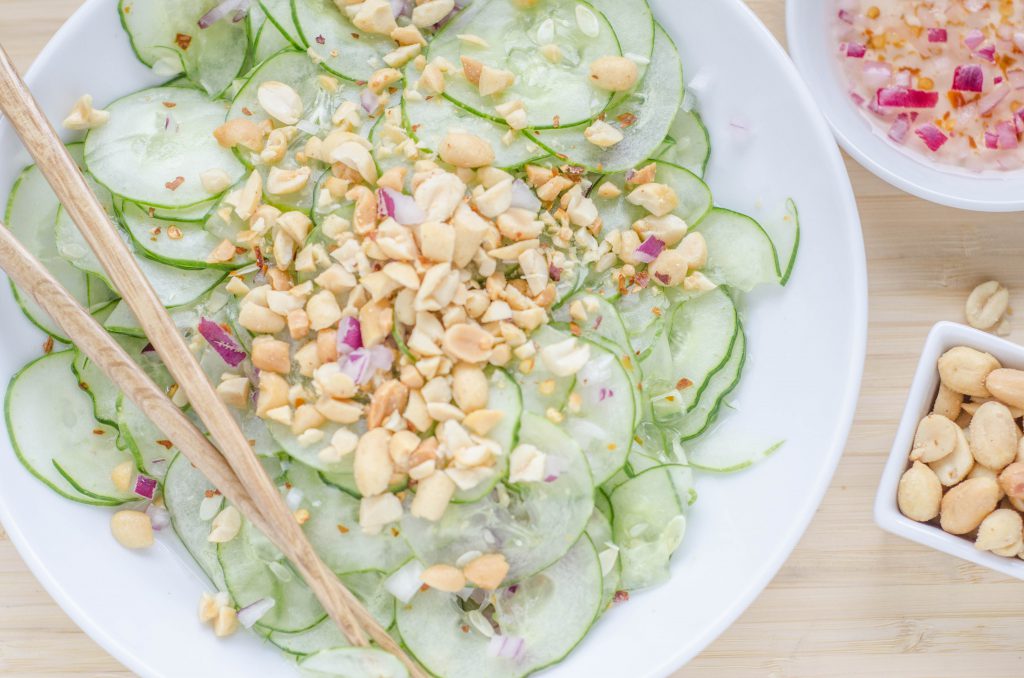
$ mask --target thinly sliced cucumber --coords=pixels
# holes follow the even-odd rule
[[[72,365],[72,369],[80,387],[89,394],[93,401],[95,419],[110,426],[118,427],[118,400],[121,396],[121,392],[99,367],[82,352],[77,351]],[[173,381],[163,364],[154,352],[142,353],[148,342],[144,339],[115,335],[115,339],[126,351],[147,373],[160,387],[167,388]]]
[[[526,9],[506,0],[478,0],[463,10],[439,32],[429,46],[428,58],[443,57],[458,67],[463,56],[477,60],[492,68],[509,70],[516,75],[516,82],[499,96],[482,97],[477,87],[464,78],[453,78],[446,87],[446,95],[467,108],[492,119],[501,120],[494,107],[506,101],[522,100],[525,107],[529,126],[538,129],[575,125],[591,119],[603,111],[609,103],[610,95],[590,85],[590,63],[601,57],[621,54],[616,35],[604,15],[582,0],[551,0]],[[556,64],[543,57],[540,47],[550,43],[558,44],[564,57]],[[474,34],[483,39],[490,47],[484,48],[468,44],[457,37],[463,34]],[[591,20],[587,30],[598,33],[590,36],[581,29],[576,14]]]
[[[194,331],[204,314],[214,314],[226,297],[222,292],[216,290],[208,294],[202,296],[191,304],[170,309],[170,314],[176,326],[184,333]],[[139,323],[125,301],[119,300],[104,322],[104,327],[112,333],[142,338],[146,336]],[[189,275],[189,272],[182,271],[182,275]]]
[[[75,354],[73,349],[46,355],[30,363],[13,377],[7,391],[5,406],[6,423],[15,453],[28,471],[64,497],[84,503],[114,505],[132,500],[135,496],[118,490],[109,476],[116,465],[132,458],[116,447],[116,430],[99,423],[94,419],[92,400],[79,386],[71,369]]]
[[[495,166],[503,168],[513,168],[535,159],[546,156],[547,152],[521,133],[514,133],[510,143],[505,142],[510,130],[506,125],[475,114],[442,96],[437,96],[413,101],[406,95],[402,103],[406,128],[411,137],[415,139],[420,148],[435,153],[443,139],[450,131],[460,131],[473,134],[488,141],[495,152]],[[414,70],[408,77],[415,82],[416,75]]]
[[[267,20],[277,27],[281,34],[285,36],[294,47],[300,50],[304,48],[294,21],[290,0],[259,0],[260,7],[266,16]]]
[[[216,489],[183,455],[179,454],[172,460],[163,481],[163,496],[166,507],[169,512],[175,532],[195,561],[219,590],[227,591],[222,568],[217,557],[217,545],[207,540],[212,528],[210,519],[204,520],[200,517],[200,507],[205,498],[215,496]],[[227,506],[222,501],[221,507]]]
[[[223,281],[227,274],[223,271],[212,269],[187,271],[136,254],[137,262],[164,305],[168,308],[174,308],[194,303]],[[55,229],[58,250],[63,257],[80,270],[99,277],[112,287],[106,273],[82,235],[65,210],[61,209],[58,213]],[[129,239],[128,234],[121,234],[125,239]]]
[[[451,504],[439,522],[434,523],[406,514],[402,521],[402,532],[419,560],[424,563],[454,563],[468,552],[501,552],[511,566],[505,583],[510,584],[535,574],[563,556],[583,531],[593,508],[593,485],[585,457],[572,439],[547,419],[524,413],[519,443],[533,445],[547,454],[549,468],[558,468],[559,474],[552,482],[520,483],[509,489],[500,484],[495,492],[474,504]]]
[[[718,415],[725,398],[738,386],[746,358],[746,342],[744,333],[740,327],[730,359],[717,374],[713,376],[696,406],[684,416],[679,423],[671,423],[670,425],[681,440],[691,440],[703,434],[712,426]]]
[[[761,284],[778,283],[782,277],[779,267],[779,262],[774,245],[759,223],[748,216],[720,208],[714,208],[694,230],[704,236],[708,250],[708,261],[704,272],[714,281],[746,292]]]
[[[84,306],[89,307],[88,281],[85,274],[72,266],[61,257],[57,248],[53,228],[60,205],[53,191],[39,169],[34,164],[23,171],[13,187],[6,207],[4,221],[7,227],[23,246],[40,261],[65,289]],[[68,343],[65,333],[55,321],[26,293],[18,289],[11,283],[12,291],[17,302],[31,322],[48,334],[61,341]],[[81,160],[82,144],[69,145],[69,151],[77,160]]]
[[[498,411],[503,414],[501,421],[486,436],[500,445],[503,455],[496,463],[492,478],[468,490],[457,489],[452,501],[456,503],[467,503],[477,501],[489,493],[499,481],[507,478],[509,458],[518,441],[523,409],[521,392],[519,386],[507,372],[501,369],[495,369],[489,377],[490,388],[487,409]]]
[[[276,603],[259,621],[260,627],[269,630],[292,632],[302,631],[315,625],[326,616],[313,593],[280,552],[246,520],[243,525],[238,535],[232,541],[217,545],[218,560],[223,571],[228,590],[238,607],[245,607],[266,598],[272,598]]]
[[[713,205],[712,194],[706,183],[690,171],[663,161],[657,161],[656,181],[670,186],[679,198],[679,207],[673,212],[692,227],[702,221],[710,211]],[[595,191],[592,196],[602,216],[604,224],[603,234],[613,230],[625,230],[631,228],[636,221],[648,214],[644,209],[631,204],[626,200],[625,193],[620,197],[612,199],[601,198]],[[618,186],[622,188],[620,181],[615,181]],[[612,181],[606,177],[604,181]]]
[[[688,464],[697,470],[716,473],[734,473],[746,469],[771,456],[783,446],[785,441],[766,443],[763,438],[757,438],[730,419],[723,423],[709,436],[693,444],[688,450]]]
[[[710,157],[711,147],[709,134],[699,114],[695,111],[680,110],[675,119],[669,131],[666,148],[658,154],[658,158],[685,168],[697,175],[703,177]]]
[[[780,284],[784,286],[788,283],[794,269],[800,244],[800,221],[798,207],[792,199],[787,199],[786,204],[786,214],[766,221],[762,226],[768,234],[775,248],[781,273]]]
[[[362,648],[345,647],[324,650],[299,660],[300,673],[307,678],[327,678],[331,677],[348,678],[406,678],[409,674],[404,665],[392,654],[375,648]]]
[[[129,204],[145,210],[152,219],[165,220],[202,224],[207,221],[212,211],[219,204],[216,200],[181,209],[168,209],[139,205],[123,200],[115,203],[115,211],[123,212]]]
[[[627,590],[649,587],[666,581],[669,576],[669,560],[680,544],[685,533],[689,488],[680,480],[681,476],[673,472],[676,467],[666,465],[652,468],[641,473],[616,488],[610,498],[615,514],[613,529],[616,544],[620,547],[621,571],[621,586]]]
[[[280,51],[293,48],[293,44],[287,36],[283,34],[276,24],[271,21],[266,21],[259,29],[253,49],[253,57],[255,64],[259,65]]]
[[[622,323],[626,328],[630,343],[640,361],[643,361],[652,346],[665,329],[672,305],[677,296],[669,290],[656,285],[652,285],[635,293],[625,295],[616,300],[615,307],[620,315]]]
[[[266,639],[285,652],[294,656],[302,657],[314,654],[325,650],[348,647],[349,643],[333,620],[327,618],[310,629],[296,633],[288,633],[276,631],[270,633]]]
[[[277,81],[287,83],[299,93],[304,105],[305,113],[309,113],[323,90],[317,81],[317,75],[323,71],[303,52],[294,50],[284,50],[264,61],[249,74],[245,83],[236,95],[227,114],[227,119],[248,118],[258,123],[270,117],[258,102],[259,86],[265,82]]]
[[[665,138],[682,103],[684,89],[680,59],[674,43],[663,29],[657,26],[652,60],[645,77],[637,91],[607,113],[605,121],[618,128],[625,138],[607,150],[591,143],[584,136],[585,129],[592,123],[588,120],[573,127],[564,127],[554,130],[534,129],[528,133],[537,143],[561,159],[597,172],[619,172],[632,169],[654,154]]]
[[[702,396],[710,381],[728,362],[736,339],[740,332],[737,312],[733,301],[723,289],[717,289],[675,307],[669,322],[668,345],[671,351],[671,371],[658,374],[651,371],[645,384],[645,393],[655,398],[655,406],[674,412],[686,412],[692,409]],[[689,383],[678,384],[684,379]]]
[[[623,55],[635,61],[638,67],[638,80],[643,78],[652,57],[654,47],[656,22],[647,0],[590,0],[592,7],[605,15],[615,32]]]
[[[338,575],[368,570],[392,571],[409,558],[410,552],[404,540],[388,531],[375,535],[364,534],[359,525],[360,501],[323,481],[315,470],[301,463],[293,463],[287,473],[288,482],[301,497],[300,506],[309,510],[310,518],[303,526],[306,535],[328,567]]]
[[[157,478],[161,478],[166,474],[169,462],[177,455],[177,449],[172,447],[165,434],[156,427],[142,411],[131,401],[122,397],[118,404],[118,422],[121,433],[140,471]]]
[[[325,432],[321,442],[314,444],[304,444],[292,432],[290,427],[268,420],[266,426],[271,435],[277,442],[281,450],[300,462],[327,475],[326,480],[347,490],[355,490],[352,454],[338,462],[325,462],[319,457],[319,453],[328,444],[335,433],[345,427],[331,422],[320,428]],[[365,422],[362,421],[351,429],[359,435],[365,432]],[[358,493],[354,491],[354,496],[359,497]]]
[[[355,27],[332,0],[291,0],[292,14],[300,38],[305,47],[312,48],[323,61],[324,68],[346,79],[356,81],[367,81],[376,70],[385,66],[382,57],[394,48],[394,42],[387,36],[366,33]]]
[[[604,513],[596,508],[588,524],[586,532],[597,552],[602,571],[603,584],[601,609],[605,611],[612,602],[615,594],[619,588],[621,568],[618,556],[618,547],[614,544],[611,520]],[[603,494],[598,490],[597,494],[604,498]]]
[[[201,92],[175,87],[162,87],[141,91],[116,101],[107,108],[112,117],[108,123],[90,132],[85,141],[85,162],[91,174],[113,194],[146,205],[175,209],[186,208],[210,201],[211,196],[203,186],[200,175],[208,170],[224,170],[234,183],[242,177],[244,168],[230,150],[222,148],[213,136],[213,131],[223,123],[226,109],[223,104],[211,101]]]
[[[245,21],[233,21],[231,17],[216,22],[203,29],[197,24],[205,14],[218,4],[220,0],[177,0],[171,4],[164,0],[121,0],[120,13],[123,26],[140,61],[151,67],[162,58],[167,58],[169,49],[177,53],[189,78],[213,97],[219,96],[232,83],[244,66],[250,44]]]
[[[601,567],[594,547],[584,535],[568,551],[564,557],[543,571],[519,583],[514,591],[502,590],[487,599],[493,602],[495,620],[500,624],[500,634],[512,642],[522,639],[522,649],[515,659],[499,656],[489,650],[491,638],[478,630],[458,596],[431,589],[418,593],[408,605],[398,607],[398,629],[407,648],[432,673],[439,676],[486,676],[490,678],[518,678],[560,661],[580,642],[596,619],[602,605],[602,584]]]
[[[127,203],[118,215],[122,225],[132,238],[136,248],[155,261],[183,269],[204,269],[208,268],[230,270],[251,263],[251,255],[237,256],[232,262],[212,264],[207,261],[214,248],[231,235],[227,233],[215,234],[206,229],[203,224],[176,221],[151,217],[147,210],[131,203]],[[213,220],[218,224],[224,224],[218,217]]]

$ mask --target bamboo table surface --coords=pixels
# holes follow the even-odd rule
[[[832,678],[867,675],[930,678],[1010,675],[1019,672],[1024,656],[1024,589],[1016,581],[886,534],[874,525],[870,511],[874,493],[924,337],[934,321],[961,319],[965,296],[975,284],[991,278],[1001,279],[1024,309],[1024,224],[1019,216],[975,214],[932,205],[895,190],[847,160],[864,226],[870,281],[870,325],[867,363],[856,422],[832,486],[806,535],[773,582],[732,627],[674,678],[730,678],[741,676]],[[33,578],[0,527],[0,674],[7,676],[126,676],[130,674],[75,626]],[[23,71],[81,0],[0,0],[0,40]],[[747,0],[780,39],[784,39],[784,0]],[[1011,338],[1024,343],[1024,320],[1016,320]]]

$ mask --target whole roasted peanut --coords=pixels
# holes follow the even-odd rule
[[[979,527],[975,543],[975,547],[980,550],[994,551],[1006,549],[1020,543],[1024,530],[1024,522],[1019,514],[1013,509],[997,509],[986,517]],[[1012,555],[1017,555],[1015,550]]]
[[[998,472],[1013,461],[1016,455],[1019,435],[1015,422],[1008,408],[1000,403],[992,401],[985,403],[978,408],[971,422],[969,430],[970,434],[969,439],[972,455],[981,464]]]
[[[989,478],[974,478],[966,480],[948,491],[941,501],[940,510],[940,524],[943,530],[951,534],[966,534],[976,529],[988,515],[994,511],[998,502],[999,492],[998,484]]]
[[[1024,463],[1018,461],[1013,463],[1008,466],[999,474],[998,479],[1000,486],[1008,497],[1019,499],[1024,499]]]
[[[955,420],[959,417],[964,398],[963,394],[958,393],[950,389],[941,383],[933,406],[933,413],[942,415],[955,422]]]
[[[977,329],[984,330],[991,330],[1001,322],[1006,314],[1009,306],[1009,290],[997,281],[988,281],[976,287],[970,294],[966,302],[965,315],[968,324]]]
[[[957,445],[953,453],[942,459],[928,465],[936,474],[943,486],[950,487],[955,486],[967,477],[974,467],[975,463],[967,438],[963,431],[958,429],[957,438]]]
[[[966,347],[955,347],[942,355],[938,361],[938,366],[941,382],[953,391],[967,395],[985,397],[992,395],[986,387],[986,379],[993,371],[1001,368],[998,360],[989,354]]]
[[[952,453],[956,449],[958,427],[949,419],[942,415],[932,414],[922,419],[917,429],[910,457],[912,461],[920,461],[927,463],[937,461]]]
[[[912,467],[905,472],[899,482],[897,498],[899,509],[907,517],[920,522],[926,522],[936,517],[939,513],[940,504],[942,497],[942,486],[936,474],[925,464],[915,461]]]
[[[989,373],[985,381],[986,389],[999,400],[1009,406],[1024,409],[1024,371],[1012,369],[1004,369],[1000,368]]]

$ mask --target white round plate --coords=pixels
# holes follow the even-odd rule
[[[976,173],[955,168],[944,168],[895,145],[867,119],[851,100],[836,55],[834,28],[838,10],[837,0],[787,0],[787,37],[790,53],[813,94],[814,100],[831,124],[836,137],[844,149],[863,166],[884,181],[913,195],[946,206],[985,212],[1010,212],[1024,209],[1024,170]]]
[[[759,217],[778,216],[787,197],[797,200],[803,221],[803,239],[796,269],[788,288],[764,290],[752,295],[745,317],[751,360],[736,404],[749,430],[789,441],[780,451],[751,470],[732,476],[701,476],[686,540],[674,560],[672,581],[655,590],[638,594],[609,612],[567,661],[550,670],[546,676],[664,676],[698,653],[731,623],[769,582],[800,538],[821,500],[845,443],[857,399],[865,349],[867,292],[863,244],[852,191],[838,150],[806,87],[778,44],[740,0],[653,0],[657,15],[680,45],[689,78],[701,82],[701,108],[715,142],[709,176],[718,203]],[[17,462],[5,435],[0,435],[0,518],[19,551],[44,586],[83,629],[133,671],[145,676],[289,676],[295,671],[271,646],[246,633],[221,642],[196,619],[196,604],[207,584],[169,537],[144,554],[120,549],[109,536],[107,511],[64,501],[32,478]],[[52,41],[33,67],[28,81],[53,121],[60,121],[80,94],[91,93],[100,104],[157,81],[133,56],[111,0],[88,0]],[[39,354],[43,338],[22,316],[9,294],[0,294],[0,310],[7,322],[0,344],[0,380],[6,381],[24,362]],[[0,199],[28,158],[7,125],[0,129]]]

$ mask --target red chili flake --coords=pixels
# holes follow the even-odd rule
[[[254,439],[248,439],[247,442],[248,443],[250,447],[255,447],[257,441]]]
[[[560,120],[560,116],[556,115],[554,116],[553,117],[553,127],[555,128],[559,128],[561,124]]]
[[[428,591],[430,587],[426,584],[425,583],[420,585],[420,592],[424,592]]]
[[[176,108],[177,104],[175,102],[169,101],[165,101],[161,104],[166,108],[171,109]]]
[[[176,34],[175,41],[181,50],[186,51],[188,50],[191,44],[192,40],[192,36],[187,34],[181,33]]]
[[[570,322],[569,326],[570,330],[573,335],[578,337],[582,335],[582,330],[578,324],[574,322]]]
[[[149,215],[152,219],[155,215],[156,209],[153,207],[149,207],[148,210]]]
[[[460,630],[464,633],[468,633],[470,629],[471,628],[467,625],[464,624],[460,626]]]
[[[356,33],[351,33],[350,35],[355,39],[361,39],[361,38],[360,34]]]
[[[568,165],[560,168],[560,173],[564,175],[575,182],[581,181],[587,171],[583,167],[572,165]]]
[[[637,120],[637,116],[631,113],[623,113],[616,118],[622,127],[627,128],[635,124]]]
[[[650,281],[650,277],[649,272],[645,270],[640,272],[634,277],[634,281],[636,285],[642,289],[646,288]]]
[[[359,80],[355,81],[356,86],[362,87],[367,85],[367,81]]]
[[[392,536],[397,538],[400,534],[400,533],[397,529],[397,528],[392,527],[390,531],[391,531]]]
[[[651,313],[657,317],[661,317],[663,312],[661,308],[659,307],[653,307]]]
[[[247,107],[243,107],[242,110],[243,114],[247,116],[252,116],[253,112]]]
[[[338,524],[337,527],[338,531],[342,534],[347,534],[351,531],[350,530],[349,528],[342,524]]]
[[[165,186],[168,190],[175,191],[185,182],[185,177],[179,176],[172,181],[165,184]]]
[[[693,386],[693,381],[689,379],[684,377],[679,380],[676,384],[676,389],[680,390],[684,390]]]
[[[215,496],[216,496],[216,490],[206,490],[204,494],[205,498],[209,499]]]
[[[87,383],[83,382],[79,382],[78,385],[79,388],[84,391],[88,391],[89,390],[89,386]]]
[[[327,42],[326,41],[325,36],[321,34],[322,35],[318,35],[315,39],[318,44],[323,45]]]
[[[267,264],[261,249],[258,245],[253,248],[256,259],[256,262],[258,267],[262,272],[266,273],[267,269]]]
[[[595,321],[593,329],[596,331],[600,326],[603,321],[603,315],[599,315]]]
[[[93,434],[99,436],[105,435],[105,431],[103,431],[103,430],[98,428],[93,430]]]
[[[286,482],[285,481],[284,486],[286,489],[290,489],[293,487],[292,483],[288,482]]]
[[[44,343],[43,348],[44,354],[50,354],[54,347],[54,341],[53,337],[48,337]]]
[[[663,273],[656,273],[655,276],[660,282],[666,285],[670,284],[671,278],[667,274]]]
[[[628,601],[630,596],[627,591],[620,590],[615,592],[613,599],[613,603],[619,603]]]
[[[166,449],[170,449],[173,447],[173,443],[168,440],[156,440],[156,444],[165,448]]]
[[[236,255],[244,255],[247,250],[244,248],[236,245],[235,250]]]

